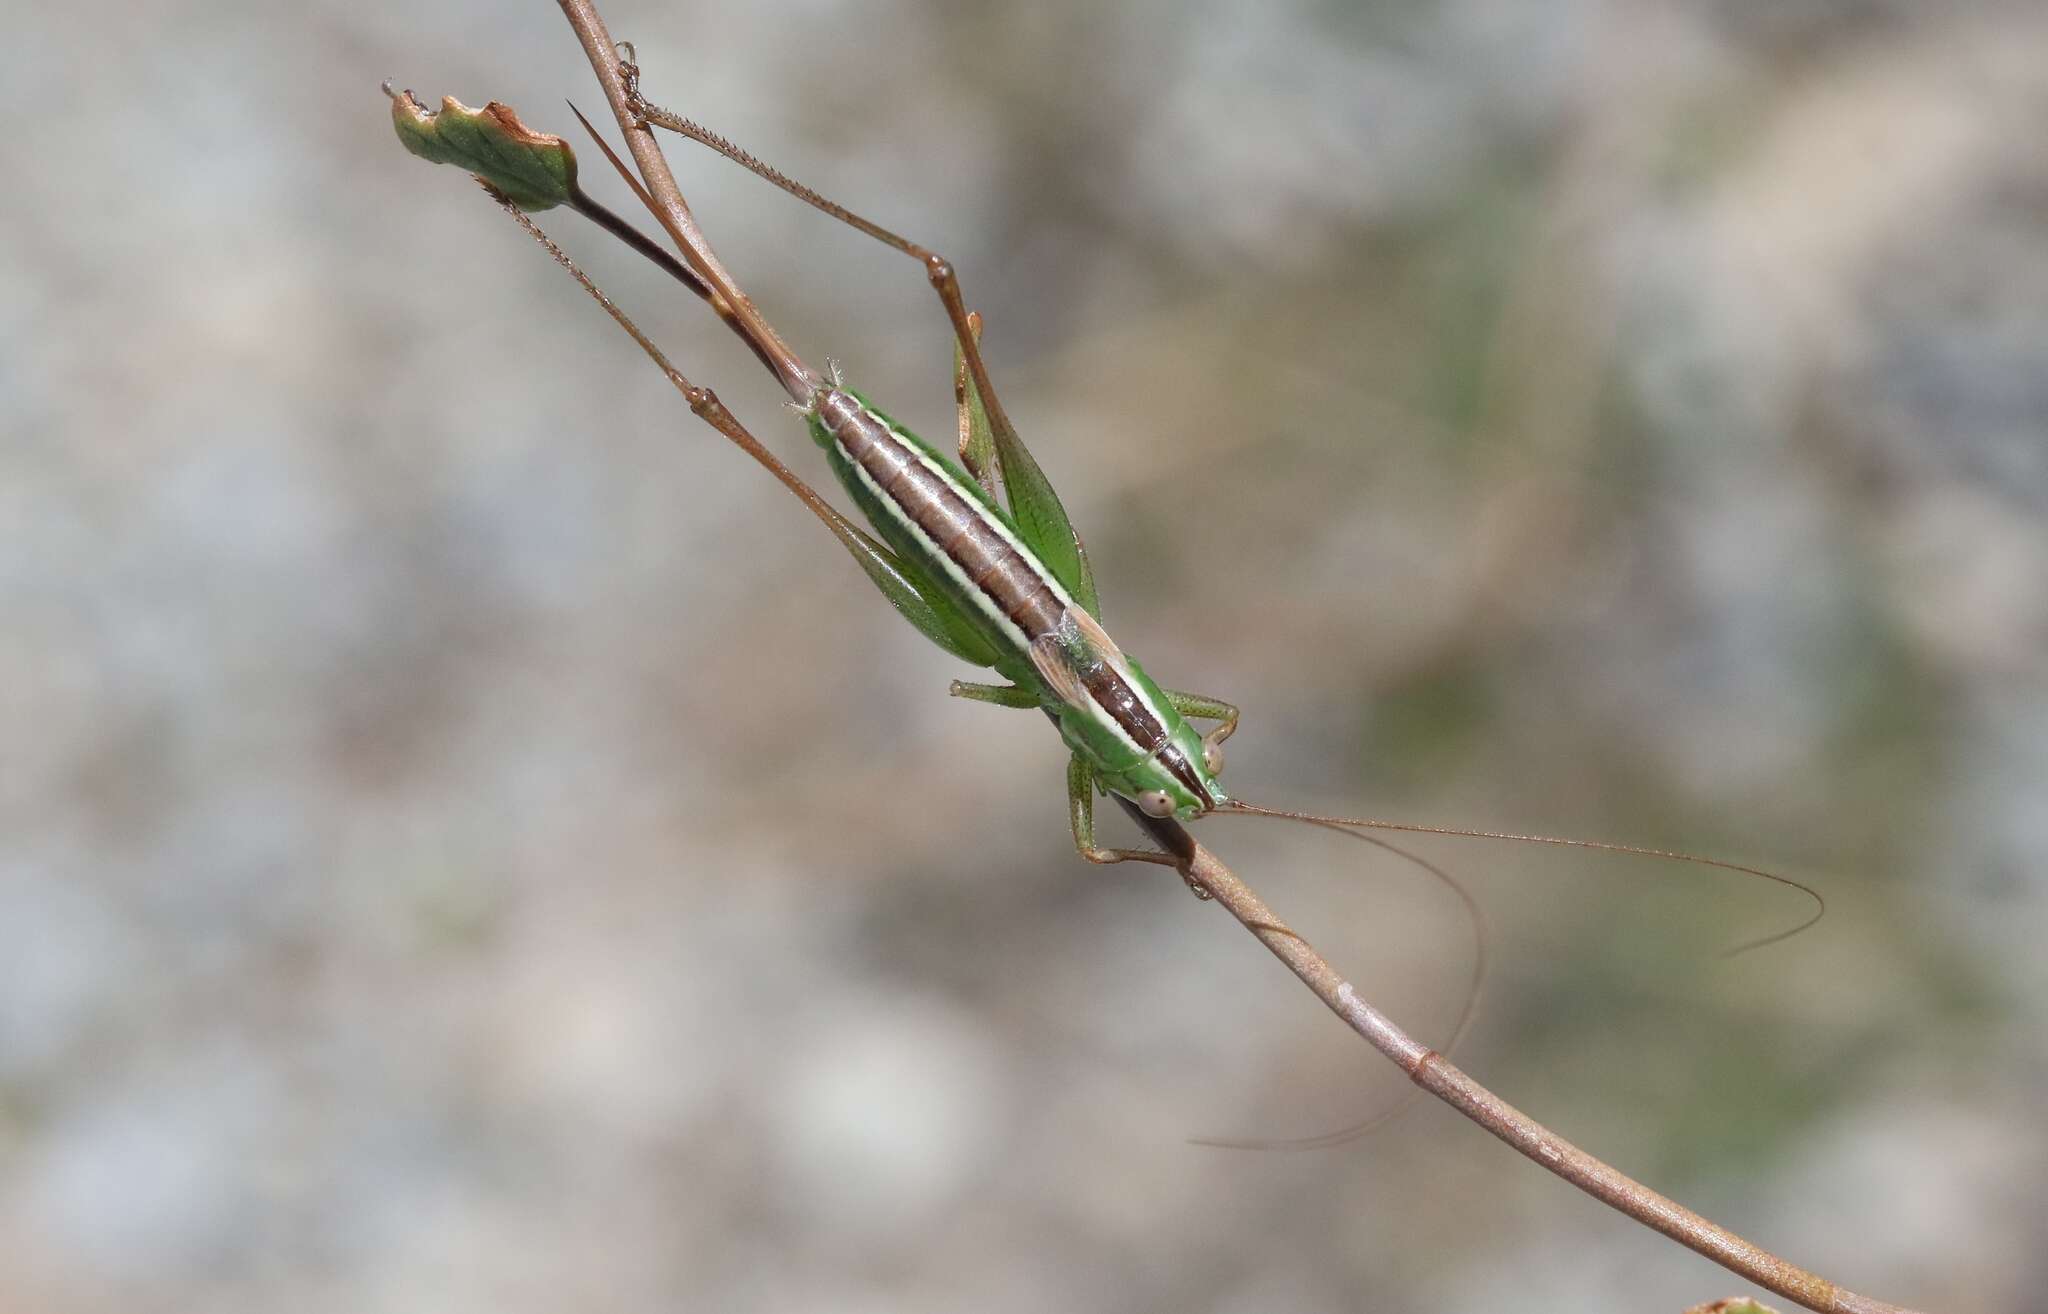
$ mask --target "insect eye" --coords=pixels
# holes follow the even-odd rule
[[[1174,802],[1168,793],[1161,790],[1139,791],[1134,800],[1142,811],[1155,818],[1163,818],[1171,816],[1175,810]]]
[[[1203,742],[1203,758],[1206,769],[1211,776],[1220,775],[1224,765],[1224,753],[1220,743],[1208,740]]]

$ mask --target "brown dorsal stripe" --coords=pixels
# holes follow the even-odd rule
[[[982,519],[981,509],[924,464],[910,444],[893,436],[882,421],[845,392],[827,392],[819,401],[818,412],[844,451],[963,572],[996,609],[1021,631],[1027,643],[1056,632],[1065,607],[1040,576],[1040,568],[1018,551]]]
[[[926,465],[911,443],[892,434],[887,424],[850,394],[834,388],[819,395],[817,412],[843,451],[963,573],[1030,644],[1059,636],[1069,610],[1047,585],[1039,567],[984,521],[981,508]],[[1142,751],[1155,755],[1194,796],[1214,805],[1198,775],[1123,673],[1121,653],[1090,617],[1081,629],[1104,657],[1075,671],[1088,695]]]

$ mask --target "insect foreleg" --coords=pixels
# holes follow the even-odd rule
[[[1241,713],[1234,704],[1203,695],[1167,689],[1162,691],[1175,712],[1185,717],[1217,720],[1220,724],[1203,737],[1203,747],[1208,766],[1212,773],[1221,772],[1223,759],[1221,745],[1236,731]]]
[[[949,693],[953,696],[1009,708],[1036,709],[1041,706],[1041,698],[1032,691],[1016,685],[991,685],[956,680],[950,683]]]
[[[1127,861],[1141,861],[1172,867],[1179,865],[1170,855],[1150,850],[1102,848],[1096,845],[1094,834],[1094,800],[1098,785],[1093,765],[1079,753],[1070,758],[1067,776],[1070,818],[1076,849],[1083,858],[1092,863],[1111,864]]]
[[[1223,723],[1212,733],[1218,742],[1234,733],[1240,717],[1240,709],[1233,704],[1205,695],[1169,689],[1162,690],[1173,709],[1182,716],[1215,720]]]
[[[974,387],[964,354],[956,343],[954,351],[953,385],[958,421],[958,451],[962,467],[977,481],[992,503],[998,502],[999,494],[994,475],[998,462],[986,412]],[[982,322],[979,313],[969,312],[968,319],[970,333],[978,343]]]

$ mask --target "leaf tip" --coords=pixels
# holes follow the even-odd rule
[[[493,100],[480,109],[468,107],[451,96],[444,96],[439,110],[430,110],[409,89],[399,92],[388,79],[382,86],[392,104],[392,122],[398,138],[410,153],[434,163],[454,164],[473,173],[524,209],[538,211],[572,201],[577,193],[575,157],[565,139],[527,127],[510,106]]]

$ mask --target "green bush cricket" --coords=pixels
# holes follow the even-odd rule
[[[1186,821],[1233,804],[1219,782],[1223,743],[1237,726],[1237,709],[1219,699],[1160,688],[1094,619],[1100,603],[1085,551],[1058,497],[1014,431],[993,392],[950,265],[941,258],[860,220],[858,226],[925,262],[958,329],[958,455],[940,450],[889,418],[833,371],[822,379],[782,343],[703,246],[685,272],[666,259],[659,262],[714,304],[784,384],[843,487],[879,537],[832,522],[836,534],[898,611],[942,650],[1005,677],[1007,684],[953,683],[956,696],[1045,712],[1070,748],[1069,805],[1076,847],[1090,861],[1171,860],[1157,853],[1100,848],[1094,841],[1093,802],[1099,791],[1132,801],[1148,816]],[[401,133],[410,146],[451,138],[505,145],[496,167],[483,175],[522,210],[555,203],[549,179],[561,179],[559,198],[588,211],[595,206],[574,187],[574,161],[565,142],[530,132],[501,105],[474,112],[453,104],[432,115],[407,96],[393,99]],[[751,159],[659,108],[643,105],[645,120],[710,140],[742,163]],[[772,179],[838,217],[853,218],[815,194],[766,170]],[[505,162],[545,162],[538,187]],[[1193,729],[1189,717],[1219,722],[1206,736]],[[617,233],[625,226],[606,212],[600,221]],[[646,253],[653,243],[636,235],[628,241]]]
[[[802,201],[923,264],[954,331],[958,448],[949,454],[891,419],[831,368],[822,374],[802,360],[762,316],[712,251],[678,193],[658,201],[581,114],[570,107],[625,182],[655,216],[681,215],[667,226],[686,256],[682,261],[582,191],[573,151],[562,138],[530,129],[505,105],[473,110],[448,97],[438,112],[386,84],[397,134],[413,154],[468,168],[663,369],[701,417],[765,466],[826,525],[901,616],[947,653],[1003,676],[1008,684],[951,682],[957,697],[1045,713],[1068,747],[1067,800],[1075,849],[1091,862],[1145,861],[1180,867],[1185,854],[1099,846],[1094,835],[1094,802],[1105,793],[1124,802],[1137,820],[1187,822],[1212,814],[1260,815],[1316,824],[1538,843],[1679,861],[1755,876],[1819,896],[1790,878],[1723,860],[1611,842],[1316,815],[1248,804],[1223,790],[1223,744],[1238,727],[1239,709],[1222,699],[1161,687],[1112,640],[1096,618],[1100,601],[1085,549],[1055,490],[1017,433],[994,390],[979,347],[980,317],[968,311],[951,261],[840,206],[695,123],[643,99],[630,43],[617,51],[625,96],[639,126],[665,128],[705,145]],[[783,386],[838,480],[875,532],[860,530],[760,443],[708,389],[693,385],[527,214],[561,205],[575,209],[655,263],[709,304]],[[1736,953],[1799,933],[1821,913],[1794,927],[1739,945]],[[1449,878],[1411,853],[1395,851],[1448,882]],[[1191,720],[1216,723],[1201,734]]]

